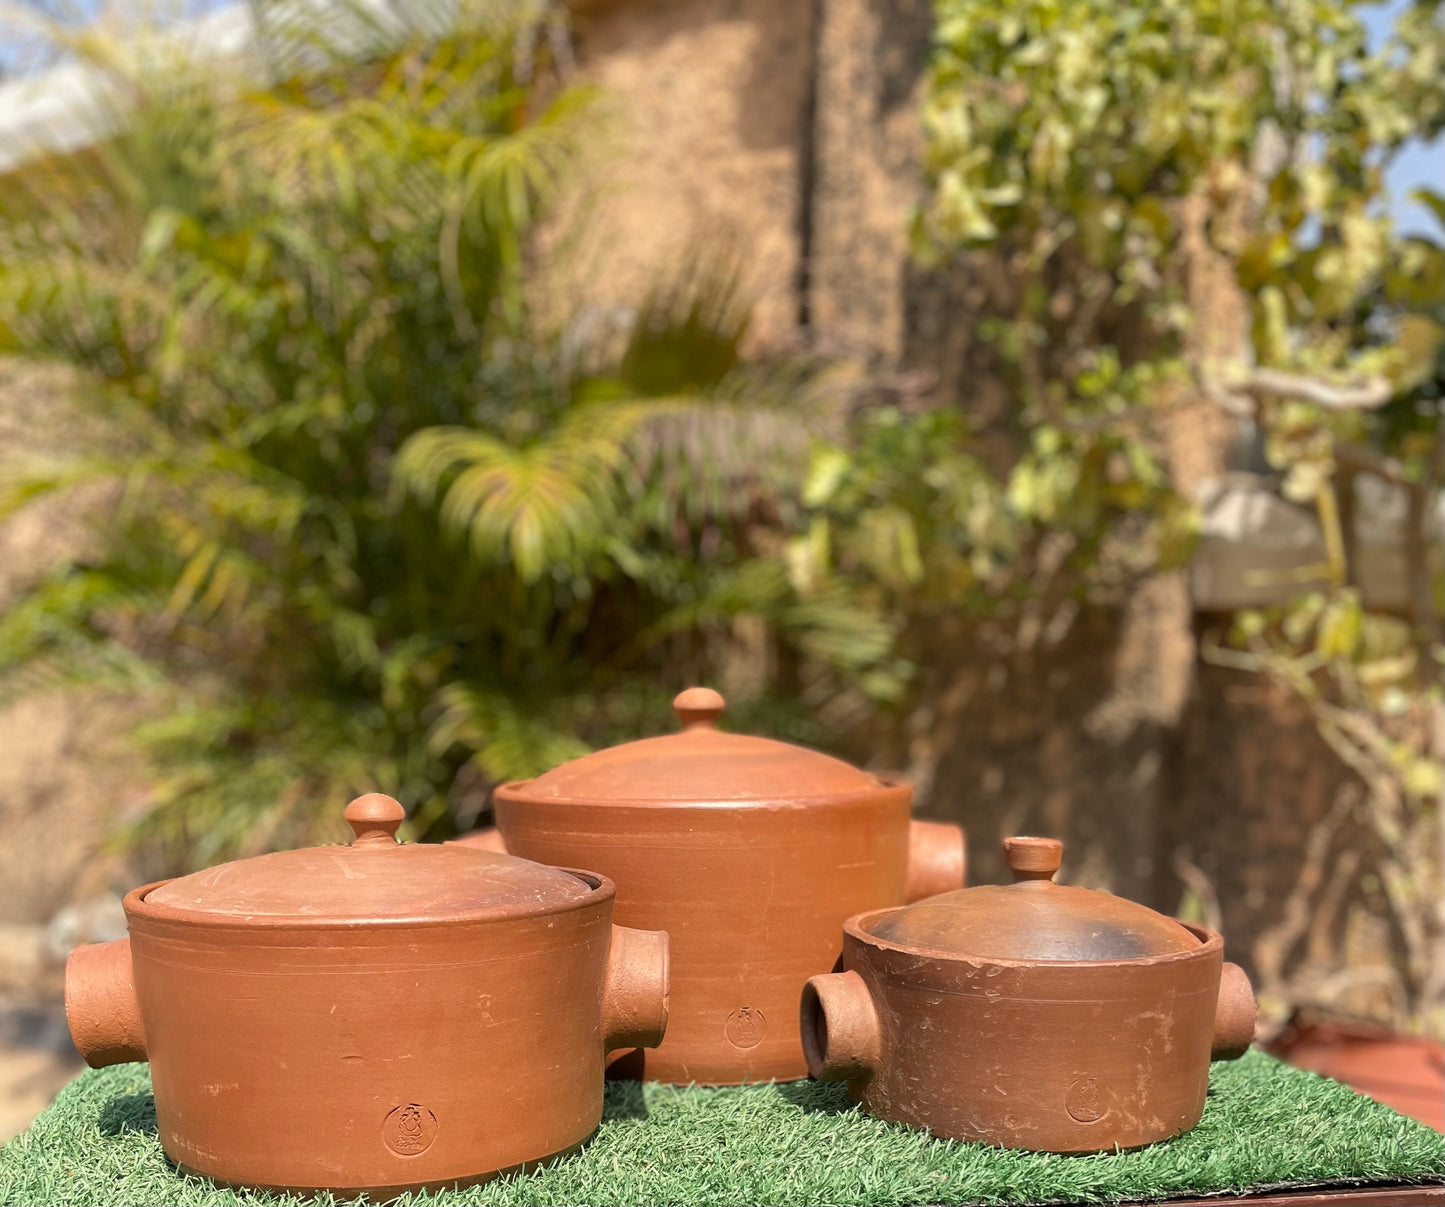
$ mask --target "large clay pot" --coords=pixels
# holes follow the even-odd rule
[[[668,936],[612,926],[614,886],[599,874],[547,868],[494,852],[395,842],[403,809],[389,797],[371,794],[347,806],[353,843],[260,856],[134,890],[125,899],[130,938],[76,949],[66,969],[66,1008],[75,1045],[91,1066],[150,1060],[161,1145],[178,1166],[230,1184],[389,1197],[408,1189],[467,1184],[578,1147],[601,1121],[605,1050],[658,1043],[667,1018]]]
[[[910,820],[911,791],[825,755],[781,742],[723,732],[715,726],[725,701],[710,689],[692,688],[674,701],[683,732],[621,745],[574,760],[530,781],[509,784],[496,791],[497,830],[461,839],[543,862],[594,866],[618,883],[617,918],[627,925],[667,930],[672,940],[672,1003],[668,1037],[655,1051],[633,1054],[616,1066],[628,1075],[670,1082],[721,1085],[805,1076],[806,1066],[798,1028],[797,999],[805,979],[835,965],[841,925],[848,915],[960,887],[964,878],[964,836],[957,826]]]
[[[1015,884],[971,888],[902,908],[859,914],[844,926],[843,971],[811,978],[802,994],[801,1021],[811,1074],[821,1080],[848,1081],[851,1096],[879,1118],[926,1128],[936,1135],[1012,1148],[1072,1153],[1137,1147],[1187,1131],[1202,1117],[1211,1059],[1235,1059],[1247,1049],[1253,1036],[1256,1003],[1242,969],[1222,962],[1222,940],[1214,932],[1175,921],[1111,894],[1052,884],[1062,845],[1049,838],[1013,838],[1005,844]]]

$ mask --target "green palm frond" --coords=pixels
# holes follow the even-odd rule
[[[136,732],[155,772],[151,807],[123,829],[120,838],[168,851],[176,861],[204,865],[233,855],[345,839],[339,819],[346,800],[379,784],[395,784],[402,778],[396,758],[386,749],[384,719],[374,710],[342,707],[340,700],[302,698],[280,701],[222,693],[188,691],[173,695]],[[206,750],[207,758],[197,759],[196,750]]]
[[[741,295],[739,258],[735,250],[725,246],[696,252],[677,273],[656,283],[645,296],[632,323],[617,368],[618,377],[636,394],[659,395],[704,391],[718,385],[742,366],[741,348],[750,323],[750,307]]]
[[[742,514],[759,499],[776,500],[787,493],[811,447],[813,426],[804,395],[795,396],[790,407],[754,403],[747,393],[739,398],[720,388],[718,398],[679,399],[653,409],[637,425],[628,442],[630,469],[625,481],[626,489],[655,526],[662,527],[672,515],[682,514],[693,520]]]
[[[78,487],[88,485],[104,477],[118,476],[124,471],[121,463],[99,458],[85,458],[59,462],[42,461],[38,458],[20,467],[0,472],[0,523],[37,501],[49,496],[66,493]]]
[[[105,622],[120,616],[144,615],[156,607],[157,601],[151,589],[104,570],[61,565],[32,587],[0,613],[0,700],[11,700],[40,686],[84,679],[129,687],[154,680],[155,674],[145,661],[129,649],[106,640]]]
[[[712,406],[691,397],[582,402],[569,408],[547,432],[517,444],[473,428],[433,428],[414,434],[401,449],[394,468],[398,486],[426,504],[440,498],[440,521],[450,536],[468,541],[474,555],[483,561],[506,555],[525,582],[535,582],[549,565],[573,563],[596,553],[614,527],[621,473],[638,446],[633,438],[646,430],[651,434],[640,446],[649,463],[661,462],[668,447],[669,426]],[[719,427],[725,436],[736,436],[739,423]]]
[[[853,673],[873,672],[870,680],[875,694],[895,692],[902,684],[903,672],[889,662],[899,623],[882,612],[864,607],[857,593],[841,582],[834,582],[826,588],[787,603],[777,615],[778,626],[794,635],[800,648],[826,665]]]
[[[576,87],[558,96],[532,121],[513,132],[497,135],[460,137],[446,147],[444,174],[452,190],[449,203],[462,223],[475,238],[487,233],[509,237],[515,232],[527,229],[555,198],[579,152],[581,139],[589,135],[598,97],[596,90]]]
[[[474,556],[486,562],[505,555],[525,582],[535,582],[550,564],[570,562],[590,550],[605,531],[613,506],[607,478],[621,454],[618,446],[593,437],[571,438],[566,432],[516,448],[484,432],[457,428],[433,428],[417,433],[403,446],[394,466],[398,482],[426,503],[441,495],[440,520],[447,533],[468,541]]]
[[[553,709],[531,712],[521,707],[514,695],[504,691],[490,690],[473,683],[460,682],[447,685],[437,696],[438,715],[428,730],[427,739],[432,751],[440,756],[456,746],[468,750],[475,765],[495,784],[532,777],[560,763],[587,753],[590,748],[574,735],[558,727],[552,719]]]
[[[80,372],[75,404],[100,419],[100,448],[17,475],[0,488],[0,509],[104,482],[116,502],[96,512],[97,564],[60,568],[0,617],[0,692],[77,678],[147,686],[138,740],[154,772],[154,798],[121,840],[151,844],[178,868],[256,849],[337,838],[335,818],[349,793],[380,788],[409,806],[411,836],[447,837],[452,778],[469,763],[487,784],[526,775],[666,718],[665,699],[689,678],[708,675],[735,622],[759,619],[811,682],[890,673],[886,628],[828,572],[799,587],[777,554],[799,515],[797,480],[827,409],[805,360],[743,363],[748,311],[733,260],[696,258],[616,324],[538,325],[522,253],[608,127],[600,95],[549,74],[537,25],[556,11],[527,1],[461,6],[427,0],[319,27],[305,6],[258,4],[263,43],[243,72],[146,48],[74,43],[109,80],[92,150],[36,162],[0,189],[0,351],[67,362]]]

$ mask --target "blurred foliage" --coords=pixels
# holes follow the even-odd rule
[[[1386,44],[1370,48],[1357,5],[1336,0],[1164,0],[1140,6],[1093,0],[938,0],[937,48],[925,108],[929,192],[913,223],[919,255],[936,266],[964,257],[990,288],[988,330],[1030,427],[1051,416],[1137,448],[1164,407],[1202,394],[1257,425],[1284,496],[1317,511],[1329,557],[1314,577],[1326,584],[1283,608],[1241,615],[1216,657],[1269,674],[1308,701],[1325,736],[1368,788],[1365,812],[1383,847],[1387,898],[1408,952],[1401,1019],[1414,1022],[1445,998],[1439,856],[1440,583],[1429,579],[1431,535],[1439,526],[1441,400],[1445,371],[1445,254],[1439,241],[1394,231],[1383,183],[1389,158],[1410,139],[1436,137],[1445,126],[1445,25],[1438,0],[1407,4]],[[1352,564],[1353,485],[1374,473],[1398,492],[1411,582],[1407,616],[1367,611]],[[1207,326],[1218,317],[1197,311],[1188,272],[1226,271],[1250,319],[1242,339]],[[1118,384],[1085,406],[1080,384],[1102,364],[1113,366]],[[1440,217],[1438,194],[1421,198]]]
[[[1437,408],[1404,399],[1433,376],[1440,348],[1441,269],[1433,243],[1394,235],[1383,192],[1383,165],[1408,138],[1431,138],[1445,126],[1445,43],[1439,2],[1424,0],[1404,9],[1390,43],[1371,52],[1354,5],[1333,0],[1169,0],[1142,6],[1116,6],[1100,0],[940,0],[937,48],[925,111],[930,192],[914,223],[919,254],[933,263],[974,248],[1001,259],[1007,284],[987,331],[1016,377],[1026,423],[1040,406],[1073,402],[1081,374],[1109,356],[1133,373],[1154,366],[1139,382],[1122,378],[1103,409],[1106,422],[1121,413],[1121,399],[1157,399],[1159,382],[1183,367],[1233,386],[1256,365],[1321,374],[1329,381],[1381,374],[1391,379],[1397,404],[1375,428],[1417,457],[1430,447]],[[1224,365],[1207,355],[1180,362],[1194,317],[1186,303],[1182,246],[1192,212],[1205,220],[1210,249],[1229,267],[1253,314],[1251,346],[1226,350]],[[1358,430],[1372,419],[1357,412],[1337,421]]]
[[[744,366],[738,352],[747,321],[725,264],[698,265],[653,292],[620,327],[580,313],[555,330],[541,328],[528,301],[526,239],[607,121],[599,97],[556,81],[534,5],[490,6],[460,14],[416,8],[406,26],[377,24],[366,8],[336,10],[326,29],[273,22],[243,77],[163,40],[66,33],[74,52],[105,72],[104,138],[89,152],[34,161],[0,191],[0,350],[66,362],[82,372],[76,403],[105,426],[102,449],[6,482],[5,510],[82,485],[107,532],[103,558],[57,567],[0,619],[0,665],[11,693],[69,677],[151,685],[160,701],[138,733],[156,771],[155,801],[131,830],[182,864],[336,835],[339,807],[351,793],[382,787],[408,805],[412,835],[444,836],[475,817],[492,783],[536,773],[599,742],[668,724],[667,693],[717,670],[737,617],[761,618],[798,673],[817,678],[866,670],[888,653],[889,627],[826,583],[802,598],[768,548],[779,517],[781,459],[806,452],[811,370],[796,364]]]
[[[995,473],[976,450],[977,442],[961,414],[952,408],[911,412],[885,405],[858,412],[847,444],[820,444],[801,490],[809,524],[791,540],[786,556],[796,581],[804,588],[831,567],[845,572],[874,608],[922,631],[942,617],[967,612],[981,616],[1013,613],[1021,601],[1052,592],[1072,597],[1109,591],[1124,577],[1177,559],[1190,545],[1185,531],[1171,550],[1167,544],[1180,513],[1160,466],[1141,444],[1123,432],[1040,423],[1006,473]],[[1101,547],[1132,518],[1148,516],[1154,532],[1135,531],[1105,558]]]
[[[34,162],[0,193],[0,350],[65,361],[84,373],[77,401],[106,426],[105,454],[45,467],[6,486],[6,508],[79,486],[106,492],[107,555],[57,569],[0,620],[0,690],[20,690],[66,676],[149,684],[162,702],[139,734],[157,769],[157,797],[135,829],[189,863],[331,835],[348,794],[382,787],[405,801],[412,836],[443,837],[475,819],[490,787],[603,743],[666,727],[666,697],[686,682],[744,672],[743,723],[805,741],[907,703],[940,621],[957,614],[1008,614],[1035,597],[1117,596],[1141,575],[1188,559],[1194,518],[1163,469],[1159,417],[1198,388],[1252,405],[1291,484],[1324,507],[1342,440],[1368,448],[1428,491],[1441,350],[1437,248],[1393,237],[1379,207],[1383,157],[1441,122],[1437,5],[1408,9],[1399,43],[1371,55],[1350,6],[1318,0],[1168,0],[1128,7],[1097,0],[937,0],[937,47],[924,111],[928,191],[912,230],[918,257],[937,268],[962,261],[984,294],[979,330],[1010,401],[999,432],[979,430],[965,409],[878,391],[803,359],[745,362],[746,311],[727,263],[688,264],[622,316],[583,311],[544,323],[537,229],[608,129],[605,98],[568,86],[551,53],[550,8],[520,1],[454,15],[454,5],[410,5],[404,27],[366,7],[320,31],[271,19],[244,77],[155,41],[66,32],[72,51],[105,69],[111,107],[93,151]],[[1252,308],[1252,346],[1217,356],[1186,302],[1190,223],[1229,268]],[[1366,413],[1249,392],[1260,367],[1337,383],[1385,378],[1389,403]],[[1290,650],[1353,633],[1347,570],[1303,625],[1266,617],[1252,636],[1292,633]],[[1395,687],[1416,701],[1425,663],[1416,655]]]

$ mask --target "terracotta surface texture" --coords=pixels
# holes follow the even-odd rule
[[[842,971],[810,978],[801,997],[800,1026],[812,1076],[849,1083],[850,1095],[878,1117],[928,1129],[938,1135],[1007,1147],[1065,1153],[1139,1147],[1194,1127],[1202,1114],[1210,1060],[1237,1057],[1248,1047],[1254,1026],[1254,1000],[1242,971],[1222,963],[1222,941],[1216,933],[1170,920],[1110,894],[1052,884],[1062,846],[1052,839],[1015,838],[1005,844],[1015,884],[967,889],[917,904],[859,915],[845,923]]]
[[[631,1053],[613,1065],[614,1074],[673,1082],[717,1085],[803,1077],[807,1068],[798,1027],[797,998],[807,977],[833,968],[840,952],[840,925],[850,916],[963,885],[965,844],[959,827],[910,820],[911,789],[817,752],[769,739],[723,732],[716,726],[725,701],[709,688],[691,688],[674,701],[682,732],[632,742],[574,760],[531,781],[506,785],[495,794],[498,832],[481,832],[460,842],[509,852],[541,862],[594,867],[618,883],[617,918],[624,925],[667,931],[672,941],[672,1007],[667,1039],[654,1051]]]
[[[871,933],[898,945],[943,954],[1035,960],[1117,959],[1192,950],[1199,942],[1183,925],[1148,908],[1112,894],[1053,884],[1050,878],[1060,865],[1061,844],[1053,839],[1012,838],[1005,845],[1016,882],[1012,885],[986,885],[939,895],[877,921]]]
[[[351,803],[346,815],[356,835],[351,845],[271,854],[135,890],[125,898],[130,938],[76,949],[67,967],[66,1002],[72,1037],[90,1065],[150,1060],[161,1144],[179,1166],[229,1184],[386,1198],[410,1189],[471,1183],[578,1148],[600,1122],[606,1050],[658,1043],[667,1023],[668,937],[613,926],[614,885],[602,875],[542,867],[492,851],[396,843],[402,808],[387,796],[369,795]]]

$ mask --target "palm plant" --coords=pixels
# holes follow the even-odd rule
[[[618,336],[539,329],[529,315],[524,267],[528,236],[603,120],[595,95],[551,81],[545,103],[532,83],[546,74],[532,10],[490,7],[384,28],[359,20],[329,40],[312,27],[266,26],[243,76],[152,43],[75,45],[105,68],[108,134],[91,152],[34,161],[0,193],[0,350],[66,362],[82,372],[77,402],[105,425],[101,450],[8,483],[5,509],[90,481],[113,482],[103,559],[55,567],[0,622],[0,691],[61,677],[149,684],[157,702],[136,734],[154,762],[156,797],[128,837],[160,845],[175,866],[328,835],[346,795],[379,786],[408,803],[413,835],[442,836],[470,820],[487,784],[526,774],[665,716],[665,694],[718,666],[737,615],[759,617],[794,683],[869,666],[886,655],[889,629],[831,582],[801,594],[771,552],[793,518],[775,473],[807,443],[807,367],[746,369],[738,352],[747,317],[721,274],[702,270],[645,300]]]

